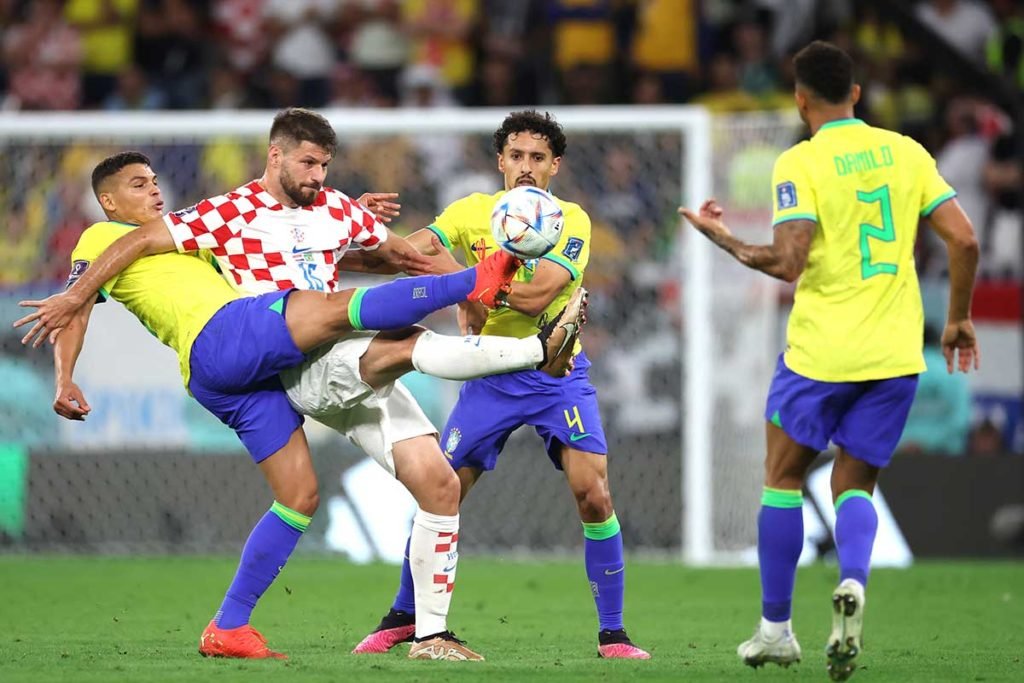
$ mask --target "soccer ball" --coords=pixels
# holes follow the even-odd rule
[[[491,217],[491,228],[495,240],[501,248],[524,260],[539,258],[549,252],[559,242],[564,224],[563,212],[551,194],[539,188],[528,186],[519,186],[505,193],[495,204]]]

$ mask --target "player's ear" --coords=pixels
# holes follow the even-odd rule
[[[560,165],[561,157],[554,157],[552,162],[551,171],[550,175],[553,176],[557,175],[559,170]]]
[[[499,172],[503,173],[505,172],[504,163],[504,159],[502,154],[498,152],[497,157],[498,168]]]
[[[856,105],[859,101],[861,94],[861,85],[854,83],[851,88],[850,95],[850,100],[852,105]]]
[[[110,214],[116,212],[116,204],[111,193],[107,192],[100,192],[97,198],[98,202],[105,213]]]

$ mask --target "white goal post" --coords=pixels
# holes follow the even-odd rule
[[[713,522],[713,390],[715,359],[712,319],[712,247],[693,230],[683,230],[680,280],[682,329],[682,384],[683,432],[676,452],[682,460],[681,501],[671,503],[683,515],[676,537],[685,562],[701,565],[717,562]],[[141,143],[199,142],[222,136],[259,139],[266,137],[274,111],[212,111],[206,112],[118,113],[33,113],[0,115],[0,146],[9,155],[13,146],[30,147],[38,143],[90,143],[124,146]],[[678,201],[693,207],[713,193],[713,120],[705,108],[688,106],[640,107],[593,107],[553,108],[549,110],[568,132],[571,146],[575,132],[633,135],[676,134],[682,139]],[[343,138],[350,136],[457,134],[490,134],[508,113],[507,109],[480,109],[380,110],[344,109],[321,110]],[[613,468],[630,458],[628,453],[619,453]],[[402,191],[401,187],[364,189]],[[19,163],[12,156],[7,164]]]

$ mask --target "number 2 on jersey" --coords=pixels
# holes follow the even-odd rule
[[[892,263],[872,263],[870,239],[874,239],[889,243],[894,242],[896,238],[891,205],[891,200],[888,186],[884,185],[876,190],[869,192],[856,191],[858,201],[868,204],[879,203],[882,222],[882,228],[870,223],[859,223],[859,239],[861,258],[861,269],[862,279],[867,279],[876,275],[885,274],[895,275],[898,269],[897,265]]]

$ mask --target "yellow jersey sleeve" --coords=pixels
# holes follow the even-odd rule
[[[447,249],[453,250],[459,246],[460,240],[460,228],[465,222],[467,197],[450,204],[428,227],[440,240]]]
[[[942,203],[956,196],[956,192],[941,175],[938,171],[935,159],[916,141],[910,141],[921,158],[921,169],[918,174],[922,187],[920,215],[924,217],[928,216]]]
[[[101,222],[93,225],[84,231],[72,253],[71,259],[72,263],[71,270],[66,287],[73,285],[87,270],[92,263],[117,239],[132,230],[135,226],[111,222]],[[104,302],[107,298],[121,275],[117,274],[103,285],[97,295],[97,302]]]
[[[810,175],[807,171],[808,166],[803,158],[803,143],[788,150],[779,156],[774,166],[772,178],[773,196],[773,226],[792,220],[803,220],[820,221],[816,194]]]
[[[553,262],[565,268],[569,273],[573,281],[578,280],[582,275],[589,260],[591,244],[591,222],[588,215],[582,208],[575,204],[567,202],[560,202],[565,212],[565,223],[561,237],[554,249],[542,258]]]

